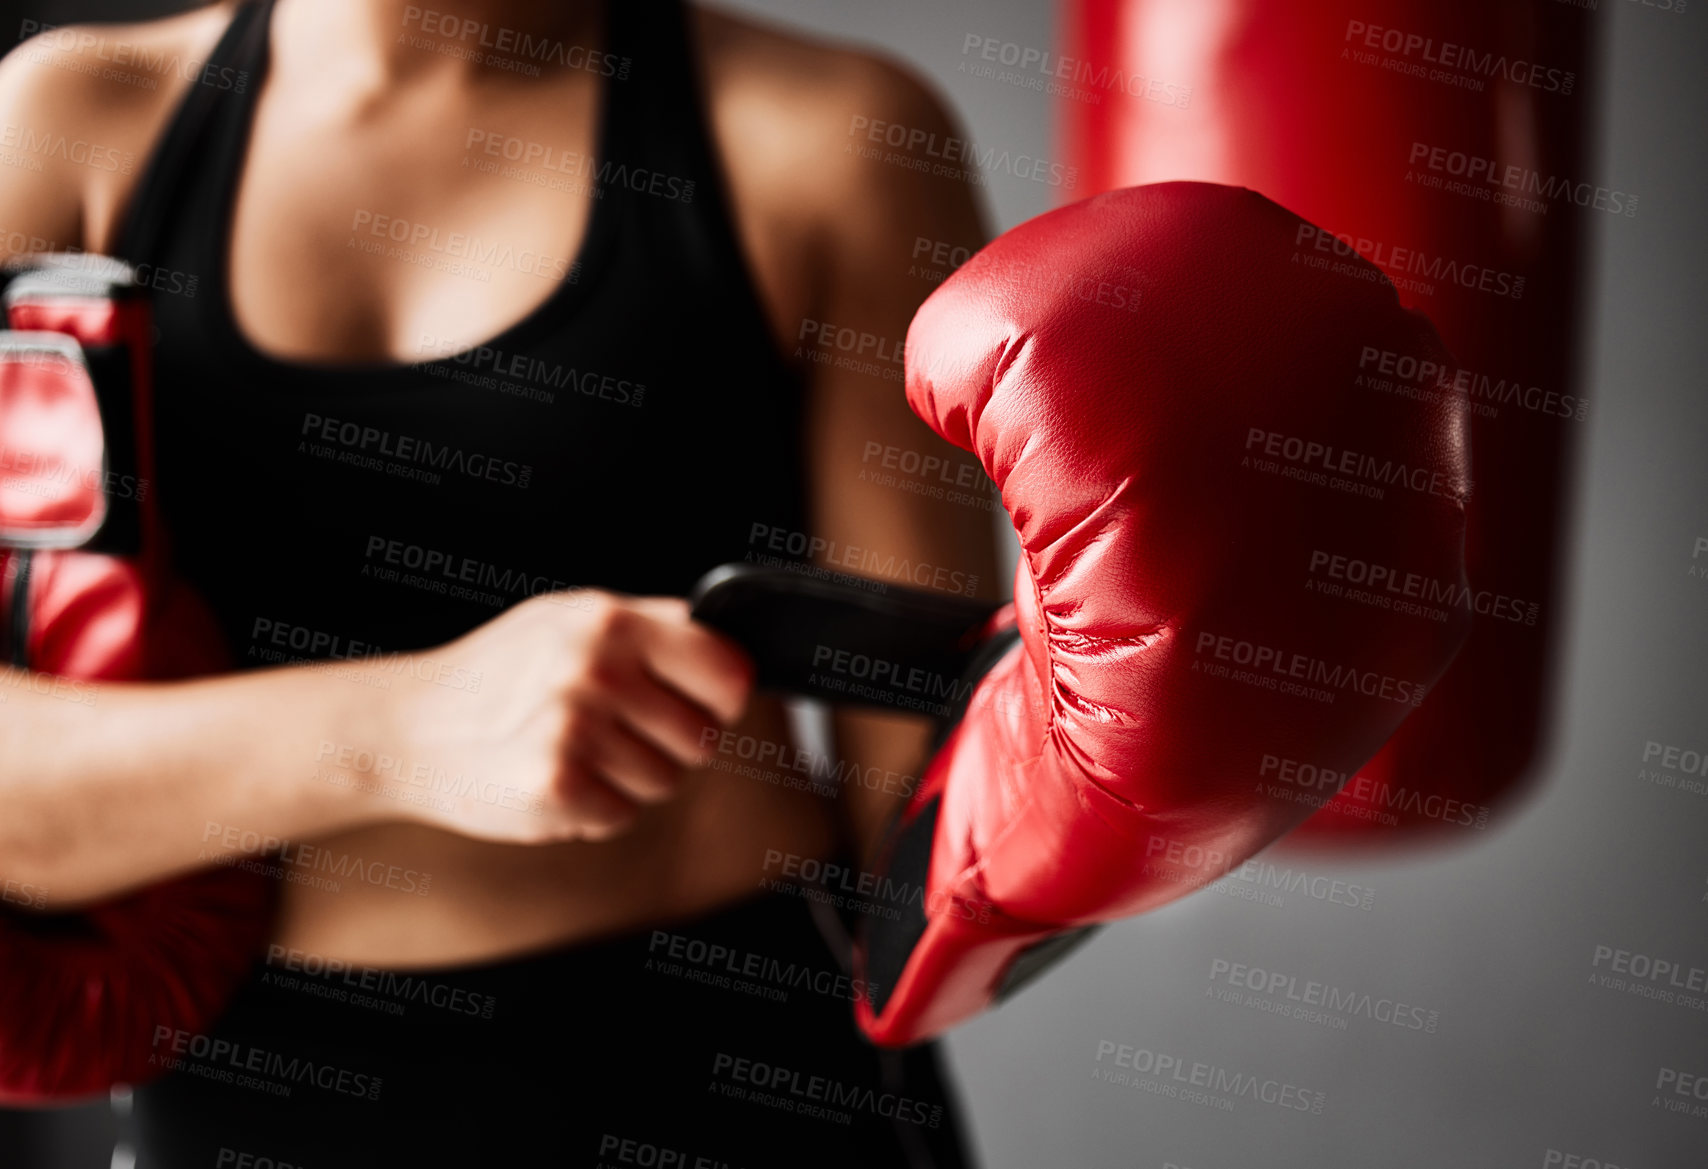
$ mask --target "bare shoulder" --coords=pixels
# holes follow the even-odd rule
[[[975,250],[985,239],[979,209],[967,182],[931,164],[961,135],[942,100],[908,69],[875,53],[825,42],[696,6],[694,33],[705,76],[710,122],[732,195],[733,213],[780,343],[791,350],[803,320],[859,312],[872,331],[899,338],[928,287],[911,277],[910,258],[920,246]],[[885,145],[900,137],[902,150]]]
[[[25,114],[60,121],[58,128],[120,133],[162,107],[171,106],[190,83],[221,84],[218,76],[207,76],[206,57],[231,18],[233,3],[214,4],[175,16],[142,23],[86,24],[44,27],[0,60],[0,99],[7,114]],[[239,86],[241,80],[233,74],[223,79],[228,88]]]
[[[959,133],[942,99],[908,68],[877,53],[818,40],[713,9],[694,8],[714,122],[733,181],[768,199],[779,199],[802,214],[831,215],[844,224],[864,207],[878,214],[896,214],[899,208],[948,202],[971,209],[970,197],[961,185],[933,182],[912,159],[929,160],[928,142],[939,150]],[[894,156],[875,146],[898,141],[904,145]]]
[[[0,160],[17,174],[0,200],[9,234],[56,247],[103,248],[152,144],[181,96],[193,83],[240,89],[247,79],[207,67],[206,58],[231,17],[232,5],[224,2],[164,19],[139,23],[72,25],[40,28],[0,62]],[[24,250],[13,237],[4,250]]]
[[[694,8],[714,102],[764,111],[769,127],[790,138],[831,136],[838,152],[854,118],[889,119],[945,128],[950,124],[943,102],[908,68],[878,53],[815,39],[713,9]]]

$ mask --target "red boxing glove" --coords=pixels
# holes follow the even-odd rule
[[[1314,590],[1311,557],[1343,554],[1461,582],[1469,450],[1462,402],[1375,395],[1357,384],[1360,354],[1372,345],[1451,365],[1428,320],[1401,308],[1387,279],[1355,258],[1335,272],[1297,262],[1296,242],[1311,225],[1247,189],[1177,182],[1116,191],[1037,217],[999,238],[958,270],[920,309],[907,336],[907,393],[914,410],[948,440],[975,453],[1000,490],[1022,545],[1013,605],[1019,640],[982,678],[891,837],[882,866],[888,880],[924,886],[911,921],[869,921],[857,948],[858,976],[882,989],[857,1007],[864,1032],[885,1046],[922,1040],[979,1011],[1049,957],[1074,930],[1152,909],[1222,875],[1299,823],[1312,809],[1263,796],[1259,771],[1266,756],[1328,760],[1350,772],[1376,753],[1449,665],[1468,624],[1374,609]]]
[[[33,671],[9,682],[76,702],[95,702],[97,682],[190,676],[220,669],[226,660],[216,622],[192,593],[170,575],[150,489],[148,305],[120,264],[93,256],[47,257],[41,269],[16,277],[7,291],[8,320],[16,331],[0,333],[0,640],[5,664]],[[149,1061],[158,1027],[201,1032],[213,1022],[245,975],[265,936],[274,889],[270,879],[240,870],[211,870],[154,886],[76,913],[44,915],[46,892],[14,885],[0,906],[0,1101],[31,1101],[102,1093],[117,1083],[139,1082],[163,1070]]]

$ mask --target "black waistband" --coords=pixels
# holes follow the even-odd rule
[[[699,919],[500,963],[408,973],[325,967],[309,955],[275,951],[211,1035],[162,1037],[157,1044],[172,1072],[136,1094],[138,1169],[215,1164],[222,1148],[320,1169],[386,1164],[438,1166],[621,1164],[645,1153],[656,1164],[706,1165],[955,1167],[964,1164],[954,1099],[929,1045],[899,1055],[870,1048],[853,1027],[849,981],[818,936],[803,898],[771,892]]]

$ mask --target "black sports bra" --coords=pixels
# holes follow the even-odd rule
[[[117,251],[150,268],[158,326],[156,407],[157,487],[179,571],[214,607],[242,666],[420,648],[451,639],[529,595],[579,585],[643,594],[685,594],[705,570],[756,552],[769,533],[803,529],[802,384],[776,352],[733,228],[719,165],[702,115],[684,14],[677,0],[627,0],[609,5],[607,46],[599,62],[540,61],[540,67],[595,67],[606,73],[597,152],[579,178],[602,189],[573,265],[460,238],[414,243],[424,263],[555,265],[556,290],[532,314],[481,345],[449,354],[430,348],[418,364],[306,365],[266,357],[243,338],[231,311],[226,270],[234,197],[267,53],[271,0],[243,4],[161,140],[129,210]]]

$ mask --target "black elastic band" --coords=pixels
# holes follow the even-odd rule
[[[34,553],[29,549],[13,549],[12,559],[15,566],[6,621],[2,632],[5,639],[3,647],[5,659],[14,667],[28,669],[29,611],[29,586]]]

